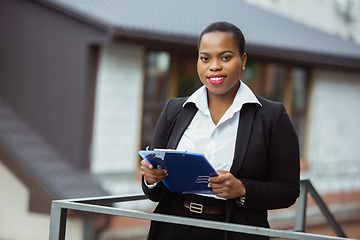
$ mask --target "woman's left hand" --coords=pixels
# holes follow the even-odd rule
[[[233,176],[230,172],[224,171],[218,171],[219,176],[213,177],[210,178],[209,188],[210,187],[212,187],[213,191],[216,195],[216,196],[227,199],[231,199],[239,197],[245,197],[246,191],[244,184],[238,179]]]

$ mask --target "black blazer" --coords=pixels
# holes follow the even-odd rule
[[[250,103],[243,106],[241,110],[235,148],[234,159],[230,171],[234,176],[242,181],[246,189],[246,198],[244,206],[240,204],[234,199],[226,199],[226,221],[228,222],[263,227],[269,227],[267,219],[267,210],[289,207],[294,204],[299,195],[300,177],[299,145],[297,135],[283,104],[257,97],[262,106]],[[189,103],[182,107],[187,98],[176,98],[168,101],[161,114],[154,132],[151,148],[165,148],[176,149],[180,139],[196,113],[197,109],[193,103]],[[155,212],[160,213],[167,213],[166,206],[173,194],[161,182],[153,189],[147,188],[143,180],[143,190],[150,200],[159,202]],[[269,239],[259,236],[227,232],[226,239]],[[151,223],[154,225],[162,223]]]

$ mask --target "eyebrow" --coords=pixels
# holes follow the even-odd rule
[[[225,51],[219,53],[219,55],[222,55],[226,53],[230,53],[234,54],[234,52],[229,50],[225,50]],[[205,52],[201,52],[198,54],[210,55],[210,54]]]

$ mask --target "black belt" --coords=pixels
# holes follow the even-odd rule
[[[202,204],[194,202],[191,202],[183,199],[181,204],[180,199],[177,197],[176,197],[177,202],[179,203],[190,210],[192,212],[202,214],[200,213],[215,214],[225,214],[226,212],[226,208],[224,207],[218,207],[206,206]]]

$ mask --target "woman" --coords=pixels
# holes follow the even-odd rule
[[[199,77],[203,85],[188,98],[176,98],[168,101],[158,121],[150,148],[180,149],[204,154],[217,171],[222,174],[217,177],[211,177],[209,185],[216,195],[177,194],[170,192],[161,181],[167,176],[166,170],[155,169],[146,161],[141,161],[141,169],[144,180],[142,184],[145,194],[153,201],[160,202],[154,212],[174,215],[264,227],[269,227],[267,219],[267,210],[289,207],[294,204],[299,194],[299,147],[296,133],[283,105],[254,95],[251,91],[240,79],[241,73],[245,68],[247,57],[245,51],[245,40],[241,30],[234,25],[226,22],[214,22],[204,29],[199,38],[198,45],[198,59],[197,68]],[[163,223],[153,221],[147,239],[268,239],[268,237],[173,224]],[[201,212],[194,211],[190,206],[194,204],[203,208]]]

